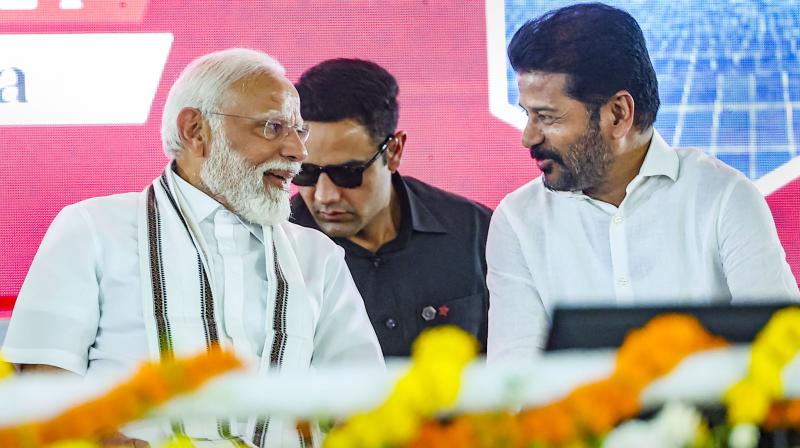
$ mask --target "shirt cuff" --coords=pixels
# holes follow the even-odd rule
[[[16,364],[39,364],[48,365],[64,369],[82,376],[86,374],[88,361],[86,357],[81,357],[69,352],[55,349],[18,349],[11,347],[3,346],[2,351],[3,357],[9,362]]]

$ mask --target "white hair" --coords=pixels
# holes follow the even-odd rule
[[[183,146],[177,122],[180,111],[187,107],[196,108],[205,113],[214,111],[221,106],[226,92],[230,86],[241,80],[257,74],[284,76],[286,70],[277,60],[262,52],[241,48],[232,48],[204,55],[192,61],[182,72],[169,91],[162,113],[161,135],[164,152],[169,158],[174,159]]]

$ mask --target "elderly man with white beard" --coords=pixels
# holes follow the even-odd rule
[[[289,184],[306,155],[304,144],[309,132],[300,115],[298,94],[277,61],[262,53],[243,49],[231,49],[199,57],[186,68],[171,89],[163,111],[162,136],[164,150],[171,160],[161,176],[142,192],[93,198],[63,208],[48,230],[20,291],[3,349],[6,359],[21,365],[22,370],[65,370],[91,379],[128,369],[145,360],[161,360],[206,350],[216,344],[233,351],[256,371],[306,370],[313,365],[347,362],[383,367],[380,347],[345,262],[342,249],[320,232],[289,223]],[[225,446],[245,441],[256,446],[288,446],[305,443],[291,423],[274,418],[173,422],[110,435],[106,444],[123,442],[140,446],[179,434]]]

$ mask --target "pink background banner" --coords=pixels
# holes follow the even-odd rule
[[[4,10],[0,2],[0,107],[0,184],[4,209],[0,217],[0,296],[15,297],[47,227],[62,206],[95,196],[142,190],[163,168],[167,161],[160,147],[160,111],[171,83],[187,63],[199,55],[230,47],[249,47],[267,52],[282,62],[293,82],[306,69],[323,60],[338,57],[354,57],[376,61],[396,76],[400,86],[400,124],[409,136],[400,172],[494,207],[509,192],[540,174],[520,142],[520,131],[492,115],[489,110],[486,5],[483,1],[435,2],[426,0],[382,2],[362,0],[259,2],[202,1],[86,2],[81,9],[55,9],[52,2],[4,2],[26,4],[28,9]],[[795,276],[800,276],[800,183],[796,178],[767,197]],[[19,63],[2,57],[7,48],[19,53]],[[48,105],[39,112],[27,112],[36,100]],[[54,118],[49,124],[36,121],[50,112]],[[26,75],[23,86],[19,74],[8,69],[16,68]],[[86,45],[76,35],[89,35]],[[47,52],[59,48],[51,58]],[[143,50],[135,51],[140,40]]]

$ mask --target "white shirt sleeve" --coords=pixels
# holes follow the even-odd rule
[[[507,216],[502,202],[493,215],[489,229],[486,252],[488,269],[487,284],[490,294],[487,352],[487,362],[515,359],[531,359],[543,347],[547,330],[546,311],[526,262],[518,236]]]
[[[99,249],[89,217],[79,203],[65,208],[58,214],[48,230],[39,248],[20,291],[12,316],[3,348],[3,354],[9,361],[20,364],[44,364],[59,367],[83,375],[88,367],[88,352],[95,339],[99,323],[98,278],[97,262]]]
[[[335,255],[327,257],[325,269],[325,278],[322,309],[314,337],[314,350],[312,365],[320,365],[336,363],[351,363],[384,367],[382,352],[373,328],[367,315],[363,301],[343,257],[343,250],[337,246]]]
[[[770,210],[763,196],[748,180],[741,179],[732,185],[723,201],[717,226],[720,255],[725,276],[733,302],[752,301],[800,300],[797,283],[786,260],[786,255],[780,242]]]

